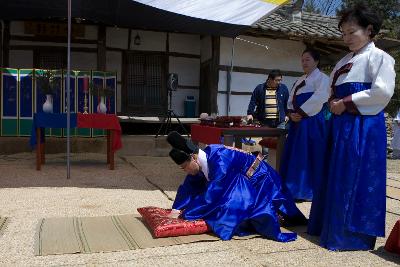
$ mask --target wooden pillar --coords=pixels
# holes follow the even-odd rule
[[[0,51],[2,51],[1,52],[0,58],[1,56],[0,64],[1,62],[3,63],[1,67],[9,67],[9,51],[10,33],[10,24],[8,21],[4,21],[4,29],[3,40],[3,44]]]
[[[97,70],[102,71],[106,71],[106,27],[103,25],[99,25],[98,28],[98,42],[97,47],[98,45],[97,58]]]
[[[166,36],[165,52],[164,71],[165,76],[164,80],[167,81],[169,73],[170,73],[169,67],[169,63],[170,43],[170,33],[168,32],[167,31]],[[163,105],[164,114],[167,114],[169,107],[172,103],[170,105],[168,94],[171,93],[167,90],[163,90],[161,94],[162,101]],[[179,82],[179,77],[178,79],[178,84]],[[172,102],[172,97],[171,100]]]
[[[209,109],[211,113],[217,113],[218,111],[217,99],[218,95],[218,86],[219,76],[220,54],[220,37],[218,36],[212,36],[212,51],[211,76],[210,100],[210,107]]]

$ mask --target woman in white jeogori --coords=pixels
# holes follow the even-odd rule
[[[375,46],[372,39],[379,31],[383,20],[372,10],[362,4],[357,5],[344,11],[339,22],[339,27],[342,33],[344,42],[351,52],[337,63],[331,75],[331,85],[332,89],[329,105],[332,112],[329,151],[329,170],[326,179],[320,188],[322,198],[313,200],[313,205],[324,205],[320,213],[311,209],[310,218],[320,218],[322,222],[319,229],[312,234],[320,234],[320,245],[330,250],[370,250],[374,248],[377,235],[383,237],[385,232],[386,192],[386,153],[387,139],[384,115],[383,111],[393,94],[395,85],[395,79],[394,60],[391,56]]]
[[[329,116],[325,116],[329,113],[326,104],[329,97],[329,77],[318,69],[318,64],[320,59],[320,55],[316,50],[310,49],[306,49],[302,55],[302,66],[305,74],[296,81],[291,91],[288,102],[289,131],[282,160],[280,171],[283,180],[294,198],[294,199],[309,200],[313,199],[313,187],[318,185],[326,166],[327,128],[328,124],[326,120]]]

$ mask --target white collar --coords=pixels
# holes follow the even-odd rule
[[[310,80],[316,78],[320,72],[320,69],[319,71],[318,67],[314,69],[307,77],[307,74],[305,79],[307,80]]]
[[[203,150],[199,149],[198,156],[198,161],[201,167],[201,169],[205,176],[208,181],[209,181],[208,174],[208,167],[206,154]]]
[[[353,57],[357,56],[358,55],[363,54],[363,53],[368,51],[376,47],[375,46],[375,45],[373,41],[371,41],[368,43],[357,52],[355,52],[357,53],[353,52]]]

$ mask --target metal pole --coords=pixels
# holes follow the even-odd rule
[[[229,71],[227,74],[227,103],[226,107],[227,112],[227,116],[229,116],[230,108],[230,103],[231,89],[233,66],[234,51],[235,41],[236,37],[232,38],[231,58],[230,70]]]
[[[67,179],[70,179],[70,125],[70,73],[70,62],[71,30],[71,0],[68,0],[68,28],[67,59],[67,79],[66,83],[67,95],[66,105],[67,103]]]

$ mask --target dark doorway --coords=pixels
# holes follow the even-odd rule
[[[122,109],[124,113],[133,115],[144,116],[156,116],[165,114],[167,108],[166,69],[167,71],[166,61],[167,63],[166,56],[162,54],[153,54],[142,52],[127,52],[124,61],[124,83],[122,93]]]
[[[61,49],[53,48],[51,49],[35,49],[34,54],[34,67],[36,68],[49,69],[65,69],[67,66],[67,56],[66,49],[60,48]]]

